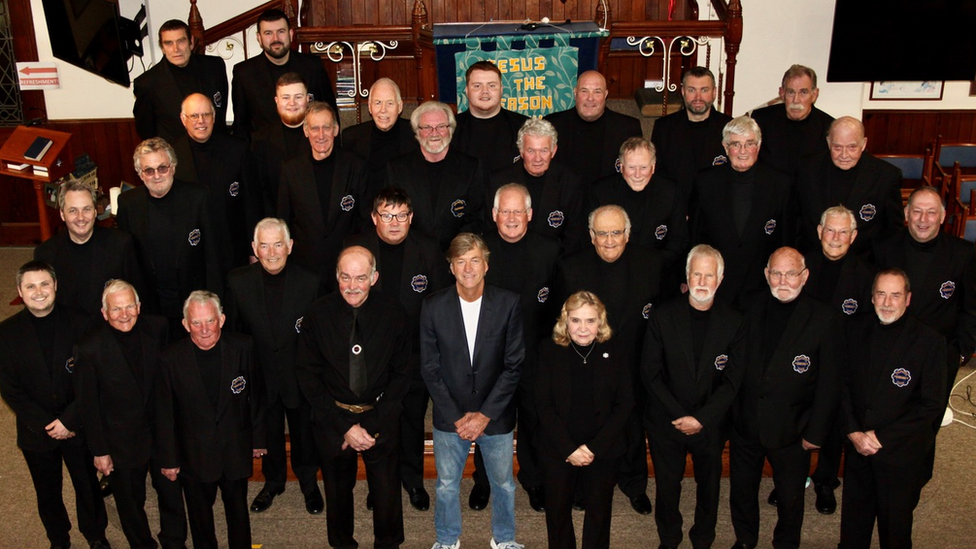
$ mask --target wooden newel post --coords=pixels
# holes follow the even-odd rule
[[[194,53],[204,54],[205,46],[203,38],[204,34],[204,26],[201,15],[197,6],[197,0],[190,0],[190,10],[187,21],[190,31],[190,36],[193,43],[193,49]]]
[[[734,91],[736,57],[740,47],[743,30],[742,8],[740,0],[730,0],[728,8],[727,27],[725,46],[727,58],[726,65],[726,78],[724,96],[724,111],[726,115],[732,116]]]

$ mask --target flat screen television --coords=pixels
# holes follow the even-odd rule
[[[129,71],[127,64],[132,52],[123,37],[125,21],[120,16],[118,4],[110,0],[43,0],[48,31],[54,56],[60,59],[126,87],[130,85]]]
[[[828,82],[973,80],[976,73],[976,2],[969,0],[836,0],[827,76]]]

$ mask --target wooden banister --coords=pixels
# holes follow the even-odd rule
[[[255,24],[259,16],[268,9],[281,9],[288,17],[292,29],[297,28],[297,0],[271,0],[210,28],[204,29],[203,22],[196,4],[198,0],[190,0],[191,8],[188,23],[191,29],[191,34],[195,39],[194,52],[199,53],[204,53],[205,47],[233,34],[245,32],[250,27]],[[294,42],[293,48],[297,46]]]

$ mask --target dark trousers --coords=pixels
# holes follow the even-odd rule
[[[399,486],[398,458],[399,454],[398,445],[392,441],[386,441],[393,447],[373,448],[361,453],[365,467],[369,492],[374,497],[373,526],[375,542],[374,547],[378,549],[398,548],[404,539],[402,502]],[[324,481],[329,546],[352,549],[358,546],[354,536],[354,511],[353,492],[356,482],[358,465],[357,452],[349,448],[336,454],[329,451],[321,436],[316,432],[316,440],[321,458]]]
[[[846,426],[842,416],[839,412],[835,417],[831,429],[822,445],[818,451],[818,464],[811,478],[816,485],[825,485],[831,488],[836,488],[841,485],[838,476],[843,450],[847,439],[845,431]]]
[[[648,479],[647,457],[648,453],[645,432],[642,421],[643,403],[633,408],[624,428],[624,435],[626,442],[625,452],[618,462],[617,483],[622,492],[630,499],[646,494]]]
[[[907,463],[895,465],[879,462],[873,457],[861,456],[852,446],[848,444],[845,465],[845,485],[843,490],[840,541],[839,549],[869,549],[876,519],[881,549],[908,549],[912,547],[912,534],[913,512],[918,503],[926,471],[916,463]]]
[[[655,520],[661,545],[678,547],[682,539],[682,516],[679,507],[687,454],[691,453],[696,487],[696,502],[694,523],[688,534],[694,548],[699,549],[710,548],[715,538],[724,442],[721,436],[687,436],[673,429],[673,433],[653,433],[648,437],[655,476],[656,497],[655,502]]]
[[[184,548],[187,535],[186,515],[180,483],[168,480],[161,473],[158,463],[151,461],[146,465],[134,468],[115,468],[108,478],[112,488],[123,532],[131,547],[137,549],[158,547],[152,536],[145,511],[147,468],[156,492],[160,516],[160,529],[158,537],[164,549]]]
[[[521,380],[516,394],[517,402],[517,433],[516,456],[518,461],[519,469],[517,476],[519,482],[525,489],[542,487],[543,483],[543,477],[539,454],[534,442],[539,429],[539,419],[533,395],[534,391],[534,383]]]
[[[317,489],[317,478],[318,464],[311,427],[311,413],[309,403],[303,402],[297,409],[287,408],[278,397],[268,406],[266,435],[267,453],[262,459],[262,472],[265,478],[265,489],[277,492],[285,488],[287,476],[285,430],[285,421],[287,417],[291,446],[291,462],[292,468],[298,478],[303,495]]]
[[[732,521],[737,541],[752,545],[758,544],[760,515],[759,510],[759,491],[764,459],[768,459],[773,472],[773,479],[778,499],[777,512],[778,518],[773,535],[773,548],[778,549],[793,549],[799,547],[804,511],[804,491],[810,463],[810,453],[802,448],[801,441],[783,448],[773,449],[764,448],[759,442],[746,439],[733,431],[730,447],[730,504]]]
[[[583,527],[582,549],[609,549],[613,492],[617,467],[616,459],[601,461],[598,457],[590,466],[576,467],[558,458],[543,454],[542,461],[546,494],[546,505],[545,510],[549,549],[576,549],[576,538],[572,518],[572,506],[575,493],[580,490],[586,503]]]
[[[67,469],[75,492],[76,510],[79,530],[89,543],[104,539],[107,522],[106,510],[99,490],[98,481],[92,458],[85,445],[63,441],[53,450],[39,451],[22,449],[35,489],[39,515],[51,545],[69,546],[71,523],[62,496],[62,461]]]
[[[425,430],[425,421],[429,400],[429,395],[425,384],[419,374],[415,374],[411,381],[410,388],[402,402],[402,412],[400,420],[400,480],[404,489],[415,489],[423,487],[424,457],[426,435]]]
[[[233,549],[251,549],[251,537],[247,496],[247,478],[231,480],[224,477],[212,482],[202,482],[194,479],[187,475],[180,475],[179,481],[183,484],[189,516],[189,524],[195,549],[217,549],[218,543],[216,535],[213,508],[216,498],[217,489],[220,489],[228,530],[228,548]]]

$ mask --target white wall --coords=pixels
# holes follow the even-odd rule
[[[830,84],[825,81],[835,0],[742,0],[744,24],[743,39],[736,68],[736,94],[734,100],[734,114],[739,115],[776,97],[783,73],[793,62],[813,67],[820,77],[819,86],[821,90],[818,107],[835,116],[849,115],[860,116],[862,109],[976,109],[976,97],[968,97],[969,83],[947,82],[943,101],[869,101],[869,84],[847,83]],[[119,118],[131,116],[133,97],[131,91],[54,58],[51,51],[41,0],[31,0],[40,61],[59,63],[63,89],[44,92],[50,119]],[[159,53],[155,44],[157,28],[162,22],[173,18],[185,20],[189,12],[189,1],[147,0],[150,33],[145,60],[147,67]],[[261,0],[212,0],[198,3],[205,26],[213,26],[259,4]],[[243,57],[238,44],[231,52],[222,43],[216,52],[227,59],[228,70]],[[138,11],[141,0],[122,0],[122,16],[131,17]],[[248,52],[258,51],[252,32],[248,32]],[[143,71],[137,58],[131,73],[132,79]]]

